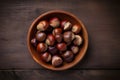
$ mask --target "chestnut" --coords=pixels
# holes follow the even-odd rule
[[[61,20],[61,27],[63,30],[65,23],[66,25],[67,20],[63,20],[62,22]]]
[[[41,42],[42,41],[44,41],[46,37],[46,34],[43,32],[37,32],[36,35],[36,39]]]
[[[48,49],[49,52],[53,55],[58,53],[58,49],[54,46],[49,46]]]
[[[52,57],[52,64],[54,67],[58,67],[62,65],[63,61],[62,58],[56,55]]]
[[[75,46],[76,44],[77,46],[81,45],[83,40],[81,36],[79,35],[75,35],[75,38],[73,42]]]
[[[52,33],[53,33],[53,35],[61,34],[62,33],[62,29],[60,28],[55,28]]]
[[[52,58],[51,54],[47,52],[46,52],[42,54],[41,55],[41,59],[45,62],[50,62]]]
[[[36,38],[32,38],[34,39],[31,39],[31,43],[35,48],[37,46],[37,42]]]
[[[55,37],[51,34],[50,33],[47,37],[46,42],[47,45],[52,45],[50,46],[54,45],[55,41]]]
[[[59,26],[60,24],[60,20],[56,17],[55,17],[51,19],[50,22],[50,26],[52,26],[54,28]]]
[[[48,27],[49,25],[47,21],[43,20],[42,22],[41,20],[37,26],[37,30],[41,31],[45,31]]]
[[[67,48],[66,44],[64,43],[58,43],[57,45],[57,49],[61,51],[65,51]]]
[[[52,33],[53,29],[53,27],[49,26],[46,31],[46,33]]]
[[[64,52],[62,56],[65,62],[69,62],[73,61],[74,55],[72,52],[73,51],[68,51],[70,50],[66,51],[65,54]]]
[[[46,51],[48,46],[46,45],[48,44],[43,43],[39,43],[37,46],[37,51],[41,53]]]
[[[72,50],[73,54],[77,54],[79,51],[79,47],[77,46],[71,46],[71,52]]]
[[[74,38],[75,37],[73,32],[69,31],[66,31],[65,33],[64,31],[63,38],[66,43],[70,43]]]
[[[60,43],[62,40],[62,34],[58,34],[54,36],[56,37],[55,38],[58,43]]]
[[[81,26],[80,26],[76,24],[74,26],[73,24],[72,31],[73,32],[76,34],[78,34],[80,32],[81,28]]]
[[[71,22],[65,20],[61,22],[61,26],[63,29],[64,30],[70,30],[72,26]]]

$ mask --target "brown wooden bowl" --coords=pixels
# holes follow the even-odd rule
[[[80,61],[81,61],[85,54],[88,46],[88,35],[85,27],[81,21],[76,17],[72,14],[68,12],[59,10],[52,10],[54,11],[49,11],[41,15],[36,19],[34,20],[30,27],[28,31],[27,39],[27,43],[28,49],[30,52],[34,60],[42,66],[48,69],[53,70],[59,71],[60,70],[65,70],[70,68],[74,66]],[[54,18],[52,17],[57,17],[62,20],[67,20],[71,22],[73,24],[77,24],[82,26],[82,34],[83,40],[84,40],[81,49],[80,47],[80,52],[76,55],[74,60],[73,61],[69,63],[65,63],[64,65],[59,67],[55,67],[47,63],[43,62],[40,58],[40,54],[38,53],[37,52],[35,48],[35,46],[34,48],[31,44],[31,40],[34,36],[37,30],[36,27],[38,23],[42,20],[49,20],[50,18]]]

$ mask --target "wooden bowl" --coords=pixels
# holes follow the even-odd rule
[[[68,12],[59,10],[52,10],[54,11],[49,11],[41,15],[36,19],[34,20],[30,27],[28,31],[27,39],[27,43],[28,49],[30,52],[34,60],[42,66],[48,69],[53,70],[59,71],[60,70],[65,70],[70,68],[74,66],[79,62],[81,61],[85,54],[88,46],[88,35],[85,27],[81,21],[76,17],[72,14]],[[81,49],[80,47],[80,52],[76,55],[74,60],[72,62],[64,64],[64,65],[59,67],[55,67],[47,63],[43,62],[40,58],[40,54],[38,53],[37,52],[35,48],[35,47],[32,46],[30,40],[31,42],[31,40],[34,36],[37,30],[36,29],[37,24],[42,20],[49,20],[50,18],[54,18],[52,17],[57,17],[61,20],[67,20],[71,22],[73,24],[77,24],[82,26],[82,31],[83,43]]]

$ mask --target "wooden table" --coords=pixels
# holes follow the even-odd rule
[[[0,3],[0,80],[48,80],[46,79],[53,80],[111,80],[120,78],[120,24],[119,26],[120,20],[120,4],[118,1],[112,0],[107,1],[107,0],[101,1],[103,0],[49,0],[22,0],[24,1],[18,0],[2,0]],[[33,60],[27,48],[26,41],[27,34],[29,27],[33,21],[35,19],[41,14],[50,10],[56,10],[54,9],[64,10],[72,13],[82,20],[82,21],[85,25],[89,35],[89,46],[86,54],[82,61],[77,65],[69,70],[57,72],[55,71],[48,70],[42,67]]]

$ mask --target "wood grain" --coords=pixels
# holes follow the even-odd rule
[[[72,0],[60,0],[59,2],[56,0],[11,0],[1,0],[0,5],[0,80],[40,80],[38,79],[44,80],[48,80],[46,79],[53,80],[65,80],[114,80],[118,80],[120,77],[120,29],[119,25],[120,21],[120,5],[119,1],[115,0],[83,0],[76,0],[78,1]],[[59,72],[52,71],[45,69],[39,65],[34,61],[29,53],[27,48],[26,41],[27,34],[29,27],[35,18],[36,18],[43,13],[50,10],[56,10],[54,9],[64,10],[72,13],[82,20],[82,21],[85,25],[89,35],[89,46],[86,54],[84,58],[79,64],[72,68],[68,70]]]
[[[114,79],[118,80],[120,77],[120,71],[118,70],[111,70],[113,71],[109,70],[76,70],[72,71],[74,70],[69,70],[60,72],[56,72],[47,70],[19,70],[13,71],[14,70],[10,71],[0,71],[0,79],[3,80],[39,80],[37,79],[44,80],[49,80],[47,79],[52,80],[57,80],[55,79],[60,80],[69,80],[67,79],[72,80],[116,80]]]
[[[120,68],[120,63],[119,59],[120,55],[120,45],[120,26],[119,28],[120,17],[119,13],[120,13],[119,9],[119,5],[105,2],[98,2],[82,1],[77,2],[71,1],[67,3],[66,1],[61,1],[61,3],[57,3],[57,2],[53,0],[55,2],[43,1],[45,2],[33,1],[28,2],[30,1],[19,2],[21,1],[10,2],[10,5],[7,1],[1,3],[0,20],[1,21],[0,25],[0,56],[0,69],[17,68],[42,68],[35,62],[34,62],[27,49],[26,42],[26,38],[28,29],[33,20],[41,14],[49,10],[58,9],[60,9],[68,11],[74,14],[80,19],[83,21],[87,29],[89,36],[89,47],[85,57],[83,61],[75,67],[73,68]],[[48,6],[43,6],[46,5]]]

